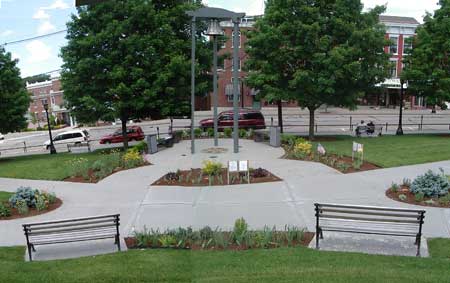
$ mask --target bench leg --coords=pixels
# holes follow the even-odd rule
[[[29,260],[31,263],[32,259],[32,245],[29,244],[28,246],[28,250]]]
[[[120,239],[119,236],[116,236],[115,240],[115,244],[117,244],[118,250],[119,251],[121,251]]]
[[[417,236],[419,237],[416,237],[417,252],[416,256],[419,257],[420,257],[421,240],[421,237]]]

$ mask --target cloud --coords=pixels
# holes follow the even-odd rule
[[[0,37],[6,37],[11,35],[15,33],[11,30],[6,30],[2,32],[0,32]]]
[[[32,18],[34,19],[41,20],[47,20],[51,17],[50,16],[45,10],[41,9],[39,9],[33,16]]]
[[[39,63],[47,61],[52,55],[52,51],[51,47],[47,45],[43,42],[39,40],[34,40],[32,41],[26,45],[26,51],[27,49],[29,56],[28,54],[27,62],[30,63]]]
[[[63,0],[56,0],[49,6],[45,7],[41,7],[41,9],[46,10],[54,10],[59,9],[64,10],[69,8],[69,5]]]
[[[11,56],[14,61],[16,59],[20,61],[21,60],[21,56],[17,53],[13,52],[12,51]]]
[[[53,25],[48,21],[43,21],[38,27],[37,33],[40,35],[42,35],[47,34],[56,30],[55,26]]]

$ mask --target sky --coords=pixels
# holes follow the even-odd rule
[[[66,23],[76,11],[74,4],[75,0],[0,0],[0,45],[9,42],[60,31],[66,29]],[[66,44],[65,33],[60,33],[56,35],[4,46],[6,51],[10,52],[14,58],[19,60],[18,66],[21,70],[22,77],[53,71],[61,68],[62,61],[59,56],[60,48]],[[390,15],[415,17],[421,23],[426,11],[433,12],[437,7],[437,0],[362,0],[366,10],[378,5],[387,5],[386,14]],[[203,0],[206,4],[212,7],[219,7],[239,12],[244,12],[248,15],[259,15],[264,13],[264,0]]]

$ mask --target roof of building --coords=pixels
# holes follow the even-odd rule
[[[385,15],[381,15],[380,18],[380,22],[387,23],[387,22],[391,23],[408,24],[414,25],[418,25],[420,24],[415,18],[411,17],[392,16]]]

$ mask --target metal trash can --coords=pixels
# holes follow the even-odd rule
[[[281,145],[281,137],[280,128],[278,127],[271,127],[270,130],[270,140],[269,144],[273,147],[280,147]]]
[[[157,136],[156,134],[152,134],[147,136],[148,152],[149,154],[153,154],[158,152],[158,145]]]

